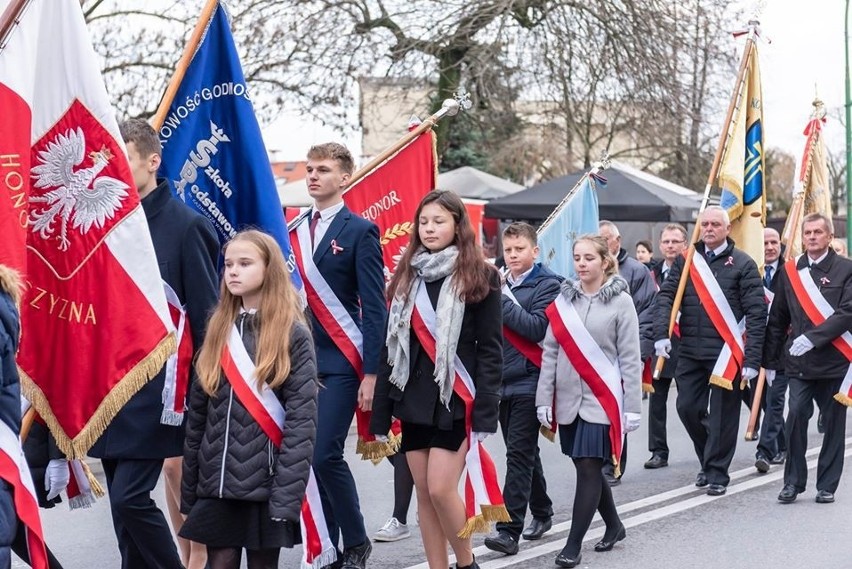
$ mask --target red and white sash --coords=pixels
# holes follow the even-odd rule
[[[724,341],[724,345],[713,369],[710,379],[710,383],[729,390],[733,388],[732,383],[744,361],[744,344],[745,318],[737,321],[729,303],[705,259],[703,255],[697,253],[693,255],[693,270],[689,273],[703,308],[707,313],[717,332]]]
[[[834,314],[835,310],[825,298],[814,281],[808,267],[797,270],[796,265],[801,255],[794,260],[792,259],[783,265],[790,281],[793,292],[804,312],[815,326],[819,326]],[[846,357],[850,364],[839,391],[835,396],[836,400],[848,406],[852,406],[852,335],[847,329],[841,336],[832,340],[832,345]]]
[[[543,351],[541,345],[530,340],[524,337],[504,324],[503,329],[504,336],[514,348],[537,367],[541,369],[542,363],[542,355]],[[508,297],[515,305],[520,306],[520,304],[507,284],[503,284],[502,293]]]
[[[185,409],[185,403],[188,387],[193,355],[193,349],[192,340],[185,308],[181,303],[177,295],[170,285],[164,281],[164,287],[170,315],[176,331],[177,352],[167,359],[165,370],[165,382],[162,394],[163,408],[160,423],[167,425],[178,426],[182,425]]]
[[[276,447],[280,447],[283,440],[285,416],[285,409],[265,382],[259,390],[255,370],[255,365],[245,348],[237,326],[234,324],[220,361],[224,373],[240,402],[247,410]],[[302,567],[317,569],[336,561],[336,549],[329,535],[315,478],[311,467],[306,493],[301,508],[300,522],[303,546]]]
[[[620,473],[619,462],[623,444],[623,415],[624,395],[621,372],[617,365],[609,359],[591,335],[574,307],[564,296],[559,295],[546,311],[554,336],[565,354],[582,379],[589,387],[603,409],[610,423],[610,441],[612,449],[612,458],[617,477]]]
[[[39,512],[39,508],[30,472],[23,451],[19,438],[5,422],[0,421],[0,478],[11,486],[13,493],[15,511],[25,527],[27,544],[30,558],[30,564],[33,569],[48,569],[46,549]],[[13,519],[6,522],[12,523]]]
[[[476,391],[474,381],[458,356],[455,355],[455,376],[453,386],[454,393],[461,398],[465,406],[465,424],[469,446],[465,459],[467,470],[465,485],[465,504],[467,521],[458,535],[464,538],[469,537],[474,533],[482,533],[490,531],[490,522],[501,521],[511,521],[504,504],[495,466],[489,454],[480,441],[472,437],[472,416]],[[411,325],[422,347],[434,363],[436,356],[436,343],[437,317],[426,290],[425,284],[421,283],[416,293],[415,306],[412,312]]]

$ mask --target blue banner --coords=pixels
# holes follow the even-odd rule
[[[246,84],[226,12],[220,4],[215,11],[199,46],[188,68],[159,132],[163,153],[159,174],[169,180],[175,194],[213,223],[223,243],[231,238],[241,229],[255,228],[271,234],[282,248],[295,285],[301,289],[301,280],[297,271],[274,178]]]
[[[538,260],[553,272],[568,277],[574,277],[573,246],[576,237],[586,234],[598,234],[599,206],[594,180],[591,176],[585,175],[574,195],[543,228],[539,228],[538,241],[540,252]]]

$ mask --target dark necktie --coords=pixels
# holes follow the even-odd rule
[[[714,251],[712,250],[708,250],[706,253],[706,257],[708,261],[712,261],[713,259],[716,255]]]
[[[771,288],[772,276],[773,267],[771,265],[767,265],[766,267],[765,265],[765,274],[764,279],[765,287],[767,288]]]
[[[321,213],[319,211],[315,211],[310,221],[309,227],[309,231],[311,240],[312,248],[313,249],[315,248],[315,244],[314,239],[316,227],[321,217]]]

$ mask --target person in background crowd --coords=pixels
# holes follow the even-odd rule
[[[503,232],[502,245],[508,269],[503,289],[502,308],[504,329],[503,346],[503,383],[500,407],[500,424],[506,446],[506,474],[502,497],[512,521],[496,523],[497,534],[486,538],[484,543],[487,548],[510,555],[517,554],[528,505],[533,517],[529,527],[523,531],[523,537],[528,540],[540,539],[552,526],[552,501],[548,495],[539,449],[539,424],[536,414],[535,398],[541,362],[541,348],[539,344],[544,338],[547,327],[545,311],[558,294],[562,278],[535,261],[539,253],[535,228],[526,223],[512,223]]]
[[[845,240],[838,238],[833,238],[831,242],[831,246],[834,251],[839,255],[843,257],[848,257],[847,250],[847,246]]]
[[[575,567],[582,561],[581,544],[597,509],[607,526],[604,536],[593,548],[599,552],[611,550],[615,543],[626,538],[626,531],[618,515],[611,491],[602,471],[604,462],[619,458],[613,441],[621,441],[623,424],[625,433],[638,429],[641,416],[641,365],[638,319],[624,279],[618,275],[615,260],[603,238],[598,236],[583,236],[574,241],[573,252],[577,280],[569,279],[562,284],[559,297],[547,312],[549,323],[544,341],[542,367],[536,394],[537,415],[542,425],[548,427],[556,420],[562,452],[572,458],[577,472],[571,528],[566,544],[554,561],[561,567]]]
[[[639,240],[636,245],[636,259],[650,269],[656,264],[653,258],[653,246],[651,242],[647,240]]]
[[[849,392],[839,393],[850,368],[850,360],[840,348],[849,345],[844,336],[848,338],[852,313],[852,261],[837,254],[830,245],[834,233],[831,219],[819,213],[811,213],[802,220],[802,236],[806,252],[787,265],[780,272],[766,330],[766,342],[763,357],[767,376],[777,375],[776,371],[782,365],[788,378],[790,395],[786,428],[788,445],[784,473],[784,484],[777,500],[783,503],[792,503],[806,488],[808,469],[806,458],[809,421],[813,413],[813,401],[817,401],[822,411],[824,432],[817,465],[816,503],[833,503],[843,468],[847,408],[843,405],[852,402]]]
[[[446,569],[448,565],[447,544],[456,555],[458,569],[479,567],[473,555],[470,538],[458,537],[468,518],[458,490],[468,448],[497,430],[502,368],[501,297],[498,271],[486,262],[476,242],[464,204],[455,193],[437,190],[426,195],[418,206],[409,244],[389,285],[387,295],[391,301],[387,339],[388,365],[383,366],[377,386],[370,431],[381,440],[390,429],[392,417],[400,418],[402,430],[401,451],[405,453],[414,479],[422,540],[429,569]],[[476,386],[471,410],[453,388],[458,364],[452,366],[453,354]],[[418,315],[424,303],[434,309],[434,328],[414,329],[411,323],[416,303]],[[469,416],[472,428],[469,437],[465,425]],[[420,334],[427,334],[430,340],[422,344]]]

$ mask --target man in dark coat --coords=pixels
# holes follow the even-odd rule
[[[631,297],[639,319],[640,331],[640,339],[649,337],[653,328],[654,302],[657,289],[651,273],[645,265],[635,259],[631,258],[623,247],[619,230],[613,222],[602,219],[599,223],[599,234],[606,240],[610,253],[615,256],[618,262],[619,275],[627,281]],[[621,476],[615,477],[613,461],[605,461],[603,469],[604,475],[611,487],[620,484],[620,479],[626,470],[627,456],[627,439],[625,435],[620,461]],[[640,342],[641,357],[643,362],[652,357],[653,345],[649,340]]]
[[[708,383],[725,342],[710,317],[706,307],[713,301],[700,297],[695,287],[691,269],[682,300],[680,323],[681,340],[675,376],[678,382],[677,411],[694,445],[701,467],[695,485],[701,487],[707,486],[707,494],[715,496],[724,494],[730,479],[728,470],[735,451],[740,412],[740,379],[752,380],[760,366],[766,317],[766,303],[761,279],[755,261],[744,252],[735,248],[734,243],[728,236],[731,226],[727,211],[717,206],[709,206],[700,215],[701,241],[695,244],[695,256],[702,255],[736,321],[745,318],[744,362],[728,388]],[[672,273],[663,284],[658,295],[654,332],[657,355],[668,357],[671,347],[668,331],[669,320],[684,261],[680,257],[671,269]]]
[[[802,226],[802,235],[806,252],[795,260],[795,282],[786,268],[779,271],[779,278],[766,332],[764,363],[768,374],[773,374],[781,361],[789,382],[790,397],[787,422],[788,452],[784,474],[784,485],[778,497],[781,503],[791,503],[805,490],[807,479],[806,453],[809,421],[813,413],[813,401],[817,401],[822,410],[824,434],[817,466],[816,503],[832,503],[842,473],[845,443],[846,407],[834,398],[850,369],[850,361],[833,342],[848,334],[852,320],[852,261],[837,255],[830,246],[834,231],[831,219],[818,213],[805,216]]]
[[[155,567],[164,569],[181,568],[182,564],[164,516],[150,497],[163,468],[164,459],[183,456],[184,427],[161,424],[165,378],[165,367],[125,405],[90,451],[90,456],[101,458],[107,482],[113,520],[124,569]],[[219,241],[211,223],[173,196],[167,180],[156,178],[162,151],[156,132],[143,120],[129,120],[121,125],[121,133],[126,143],[131,169],[147,220],[162,279],[171,287],[186,310],[194,351],[199,350],[203,341],[207,318],[217,301]]]
[[[524,539],[538,540],[552,525],[552,502],[547,492],[538,443],[540,425],[536,415],[535,397],[540,369],[541,357],[538,343],[543,340],[548,326],[548,320],[545,311],[559,293],[562,278],[534,261],[539,253],[536,230],[528,223],[512,223],[503,233],[502,245],[508,272],[503,290],[502,309],[504,330],[503,349],[503,382],[500,409],[500,424],[506,446],[506,474],[502,497],[512,521],[496,523],[497,535],[485,538],[485,547],[510,555],[516,554],[528,505],[534,520],[523,533]],[[536,354],[537,364],[527,356]]]

